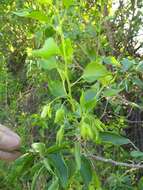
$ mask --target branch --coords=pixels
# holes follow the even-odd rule
[[[121,166],[126,167],[139,169],[143,169],[143,163],[142,165],[138,164],[130,164],[122,162],[118,162],[111,159],[107,159],[96,155],[86,155],[87,157],[91,157],[93,159],[107,163],[109,163],[115,166]]]
[[[142,42],[134,51],[137,52],[141,47],[142,49],[143,44]]]
[[[106,30],[106,34],[109,41],[109,43],[112,49],[112,54],[114,54],[115,44],[114,37],[111,25],[111,23],[108,18],[109,14],[108,8],[106,4],[104,7],[104,14],[103,12],[104,16],[104,20],[105,19],[103,23]]]

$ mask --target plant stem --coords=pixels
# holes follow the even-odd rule
[[[64,19],[63,18],[61,23],[60,17],[59,8],[57,8],[57,13],[58,21],[60,26],[59,27],[59,32],[61,39],[62,47],[63,55],[65,66],[65,70],[64,75],[65,73],[65,79],[67,83],[68,87],[68,91],[67,95],[70,103],[72,107],[72,110],[75,111],[75,107],[73,98],[72,97],[71,84],[69,79],[68,70],[68,62],[66,52],[65,44],[65,40],[62,28],[62,24]],[[63,81],[63,77],[61,77],[63,82],[64,88],[65,89],[66,89],[65,86],[65,81]],[[65,16],[67,14],[64,14],[64,18]]]

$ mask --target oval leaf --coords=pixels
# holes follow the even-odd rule
[[[37,50],[33,50],[32,53],[33,56],[36,57],[40,57],[45,59],[49,59],[48,58],[56,55],[60,55],[60,51],[59,48],[53,38],[48,38],[45,42],[42,48]]]
[[[51,93],[54,97],[62,97],[66,96],[66,93],[65,93],[63,85],[61,81],[57,80],[54,81],[50,80],[48,84],[49,84],[49,88]]]
[[[130,153],[132,157],[136,158],[141,157],[143,157],[143,152],[139,151],[133,151]]]
[[[83,179],[84,184],[86,189],[88,189],[88,187],[90,183],[92,180],[92,170],[91,165],[88,159],[83,156],[82,155],[81,162],[81,167],[80,172]]]
[[[43,59],[38,61],[38,65],[43,69],[47,70],[51,70],[57,68],[57,62],[55,57],[50,57],[50,58],[46,60],[47,59]]]
[[[109,88],[111,89],[106,89],[103,93],[104,96],[107,97],[112,97],[118,95],[118,93],[122,90],[120,89],[113,89]]]
[[[41,21],[47,22],[48,20],[48,19],[47,15],[46,15],[40,11],[34,10],[21,10],[17,12],[12,12],[16,15],[22,17],[26,17],[34,19]]]
[[[62,187],[65,188],[67,187],[68,181],[68,170],[66,165],[63,159],[60,154],[51,154],[53,155],[49,155],[48,157],[52,165],[55,169],[58,177],[60,181]]]
[[[118,135],[114,133],[108,132],[100,132],[99,137],[102,143],[103,142],[110,143],[114,145],[120,145],[129,144],[130,142],[130,140],[122,136]]]
[[[105,66],[100,63],[99,63],[95,61],[96,62],[92,62],[87,65],[85,69],[82,77],[88,82],[95,82],[93,81],[103,78],[108,76],[106,75],[110,75],[110,74],[107,70]]]

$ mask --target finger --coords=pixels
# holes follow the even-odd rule
[[[15,137],[19,137],[17,134],[10,129],[1,124],[0,125],[0,131],[5,133],[11,136]]]
[[[7,162],[12,161],[16,159],[20,156],[21,156],[21,153],[17,151],[13,152],[5,152],[0,150],[0,160],[9,161]]]
[[[20,145],[20,138],[18,137],[11,136],[2,132],[0,132],[0,149],[5,150],[12,151],[18,149]]]
[[[1,128],[1,124],[0,126],[0,149],[5,150],[12,151],[18,149],[20,146],[20,137],[16,134],[7,128],[3,126]]]

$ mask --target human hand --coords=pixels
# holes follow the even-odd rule
[[[20,137],[15,133],[8,128],[0,124],[0,160],[10,161],[14,160],[20,156],[21,155],[19,151],[18,150],[20,147]]]

